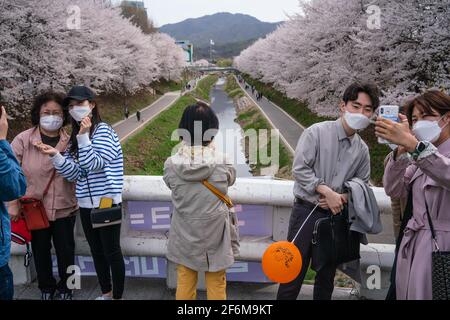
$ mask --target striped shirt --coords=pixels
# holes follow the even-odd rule
[[[100,123],[95,130],[91,140],[88,133],[77,136],[78,144],[78,159],[74,158],[67,150],[63,155],[59,153],[52,158],[55,167],[58,173],[70,181],[76,181],[76,195],[80,208],[95,208],[99,207],[100,199],[102,197],[112,198],[114,204],[122,203],[123,174],[123,157],[122,150],[118,136],[111,126],[105,123]]]

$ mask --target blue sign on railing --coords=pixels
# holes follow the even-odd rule
[[[171,202],[145,201],[127,201],[128,213],[128,221],[129,229],[133,231],[159,233],[166,234],[170,227],[170,218],[172,213],[173,207]],[[236,209],[239,221],[241,236],[272,237],[272,208],[268,206],[252,205],[236,205]],[[125,261],[126,277],[158,278],[166,278],[167,266],[167,260],[162,257],[144,257],[124,257]],[[233,266],[227,270],[227,280],[231,281],[248,282],[271,282],[264,274],[261,267],[261,263],[257,262],[236,261]],[[95,276],[96,274],[92,257],[80,256],[76,256],[76,264],[81,268],[81,274],[85,276]],[[54,269],[55,276],[57,274],[56,257],[53,257]]]

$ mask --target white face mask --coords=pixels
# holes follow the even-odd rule
[[[364,115],[359,113],[351,113],[347,111],[345,111],[344,117],[346,122],[351,129],[356,130],[360,130],[364,129],[368,127],[370,123],[370,119]]]
[[[419,141],[427,141],[433,143],[437,141],[441,134],[442,130],[448,123],[442,128],[439,125],[439,121],[444,117],[442,117],[438,120],[434,121],[424,120],[420,120],[415,123],[412,130],[414,134]]]
[[[69,114],[71,115],[73,119],[79,122],[83,120],[82,119],[86,117],[91,113],[91,109],[90,106],[75,106],[69,110]]]
[[[51,116],[42,116],[40,119],[40,125],[44,130],[51,131],[55,131],[59,130],[62,126],[63,125],[63,121],[62,117],[54,115],[49,115]]]

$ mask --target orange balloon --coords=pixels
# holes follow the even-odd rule
[[[262,260],[262,269],[266,276],[271,280],[278,283],[287,283],[293,281],[300,273],[302,266],[302,257],[300,252],[296,246],[292,243],[287,241],[280,241],[272,244],[265,250]]]

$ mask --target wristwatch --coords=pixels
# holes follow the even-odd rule
[[[418,160],[417,159],[422,152],[428,147],[428,142],[424,141],[419,141],[416,146],[415,150],[413,152],[409,152],[409,153],[414,160]]]

